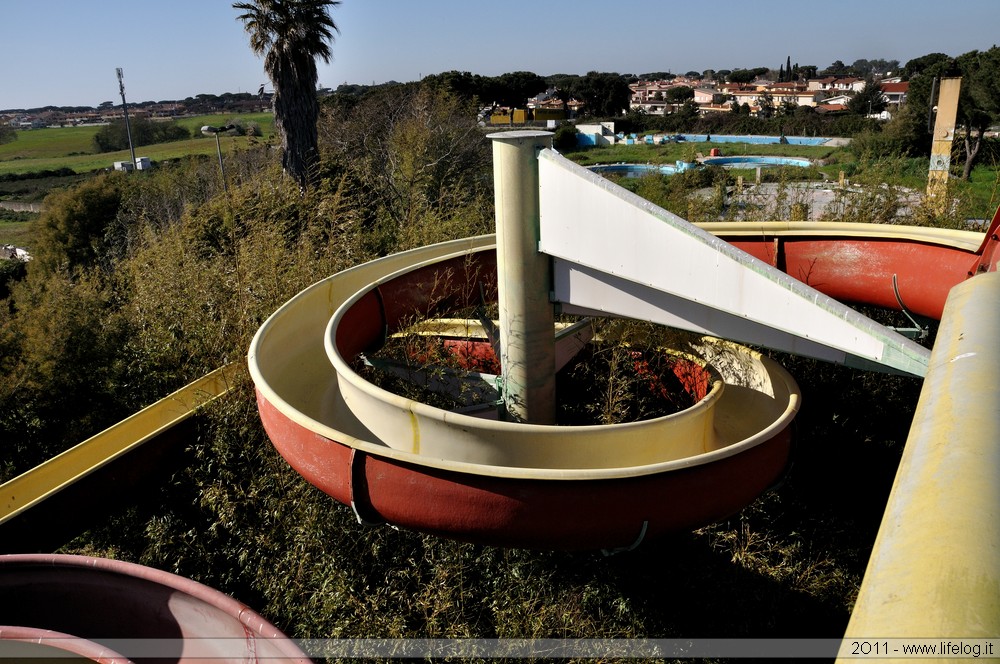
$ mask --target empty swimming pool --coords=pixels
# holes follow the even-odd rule
[[[675,140],[694,142],[737,143],[760,144],[778,144],[783,142],[788,144],[817,146],[823,145],[832,139],[828,137],[772,136],[756,135],[727,135],[705,134],[675,134]]]
[[[607,176],[614,176],[636,178],[648,175],[662,175],[667,176],[698,167],[697,163],[678,161],[675,165],[665,164],[648,164],[628,163],[602,164],[589,167],[592,171]],[[806,158],[802,158],[771,156],[720,156],[701,159],[701,164],[720,166],[726,168],[743,168],[747,169],[777,167],[811,167],[811,161]]]
[[[640,177],[651,174],[670,175],[696,167],[694,163],[678,161],[675,165],[665,164],[644,164],[628,163],[602,164],[589,167],[593,171],[600,174],[627,177]]]
[[[721,166],[727,168],[759,168],[788,166],[793,167],[808,167],[813,164],[809,159],[805,158],[770,156],[729,156],[709,157],[702,160],[702,164]]]

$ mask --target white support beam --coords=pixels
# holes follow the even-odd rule
[[[540,251],[554,258],[553,296],[568,313],[594,313],[643,319],[678,328],[862,368],[922,376],[926,373],[930,351],[667,211],[652,204],[548,149],[539,155],[540,201]]]

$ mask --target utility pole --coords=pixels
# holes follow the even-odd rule
[[[128,114],[127,109],[127,104],[125,96],[125,90],[123,80],[123,71],[120,67],[116,69],[117,77],[119,82],[121,98],[122,97],[124,117],[131,157],[132,168],[136,169],[136,161],[134,148],[131,134]]]

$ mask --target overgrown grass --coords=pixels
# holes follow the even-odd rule
[[[919,381],[874,377],[813,362],[790,362],[804,389],[804,409],[797,422],[795,463],[784,483],[734,516],[697,531],[648,542],[632,552],[605,557],[601,553],[513,550],[455,542],[386,527],[360,527],[351,511],[307,484],[279,458],[259,429],[249,384],[211,409],[200,439],[190,443],[188,467],[160,494],[157,510],[128,511],[64,550],[119,557],[172,571],[221,589],[258,610],[296,638],[839,638],[846,627],[907,431]]]
[[[969,183],[958,183],[962,186],[967,187],[976,207],[971,211],[972,217],[983,219],[988,223],[993,213],[1000,204],[1000,163],[992,161],[972,170]]]

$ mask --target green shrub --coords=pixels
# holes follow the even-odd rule
[[[95,135],[93,140],[96,152],[109,152],[125,150],[131,147],[191,139],[191,132],[174,121],[154,121],[144,118],[130,118],[128,128],[123,120],[116,120],[102,127]],[[129,137],[131,133],[131,144]]]
[[[0,259],[0,302],[7,299],[10,294],[10,289],[13,284],[23,279],[27,273],[27,265],[24,261],[13,259],[14,260]]]
[[[553,137],[553,146],[557,151],[564,152],[568,152],[577,149],[577,137],[579,132],[575,125],[569,124],[562,124],[556,130]]]
[[[105,250],[105,235],[114,222],[121,203],[122,193],[122,174],[115,173],[95,177],[67,190],[52,192],[44,201],[43,212],[37,220],[31,269],[50,274],[63,270],[72,275],[98,264]]]
[[[41,275],[29,271],[28,278],[14,285],[9,303],[16,303],[12,313],[0,312],[0,320],[4,320],[1,346],[5,346],[0,381],[0,457],[11,460],[21,472],[81,441],[138,409],[134,391],[124,388],[132,382],[127,377],[130,365],[127,356],[121,353],[128,335],[128,326],[116,312],[112,293],[102,280],[78,275],[73,281],[61,274]]]
[[[856,135],[848,148],[858,161],[868,162],[889,157],[901,157],[907,153],[907,142],[900,137],[889,132],[865,132]]]

